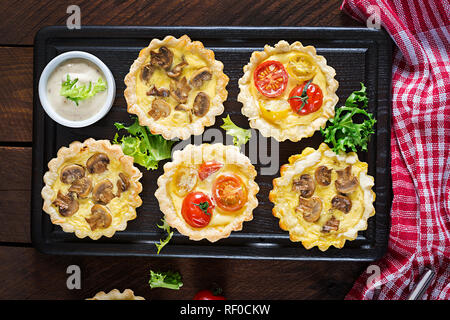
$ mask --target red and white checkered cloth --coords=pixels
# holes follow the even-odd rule
[[[351,299],[406,299],[428,267],[437,273],[422,299],[450,299],[450,135],[450,4],[448,0],[344,0],[340,9],[354,18],[365,23],[370,16],[379,10],[381,26],[389,33],[396,45],[394,51],[392,73],[392,128],[391,139],[393,198],[391,217],[391,229],[388,252],[384,257],[373,265],[380,267],[381,274],[378,279],[374,277],[376,268],[370,266],[356,282],[346,298]]]

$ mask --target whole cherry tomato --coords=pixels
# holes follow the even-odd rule
[[[235,211],[241,209],[245,204],[247,200],[247,190],[241,178],[236,175],[231,173],[227,173],[217,177],[213,184],[213,197],[218,207],[226,211]]]
[[[223,166],[223,164],[215,161],[206,161],[201,164],[198,170],[199,179],[204,180],[212,174],[216,172],[222,168]]]
[[[293,111],[300,115],[305,115],[317,111],[322,106],[323,100],[323,95],[322,91],[319,86],[309,81],[301,85],[294,87],[290,93],[289,98],[289,102]]]
[[[191,226],[196,228],[200,228],[204,227],[208,225],[211,219],[214,206],[208,196],[202,192],[191,192],[184,198],[181,211],[183,217],[187,223]]]
[[[226,298],[225,297],[210,290],[201,290],[194,296],[194,300],[226,300]]]
[[[254,80],[255,85],[258,91],[265,96],[270,98],[280,96],[285,90],[287,86],[288,79],[288,75],[282,63],[277,61],[269,60],[262,63],[256,67],[253,74]]]

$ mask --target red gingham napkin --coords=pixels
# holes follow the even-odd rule
[[[423,299],[450,299],[450,178],[450,16],[450,4],[448,0],[344,0],[340,9],[363,23],[376,11],[371,5],[379,7],[381,26],[389,33],[396,45],[393,56],[392,79],[392,130],[391,134],[392,178],[394,196],[391,214],[391,229],[388,251],[384,258],[373,264],[381,271],[380,278],[373,278],[376,267],[370,267],[356,282],[346,298],[351,299],[406,299],[417,283],[427,267],[437,272]]]

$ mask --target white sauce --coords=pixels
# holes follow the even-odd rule
[[[107,89],[94,95],[93,97],[79,101],[77,106],[74,101],[60,95],[61,86],[67,79],[68,74],[71,80],[78,78],[76,86],[89,85],[89,82],[97,83],[100,76],[106,83],[106,79],[100,68],[88,60],[77,58],[75,59],[70,59],[57,66],[48,79],[46,91],[48,100],[55,111],[61,116],[72,121],[79,121],[88,119],[98,112],[104,106],[107,96]]]

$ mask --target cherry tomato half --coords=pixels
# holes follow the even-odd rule
[[[231,173],[227,173],[219,176],[213,184],[213,197],[218,207],[226,211],[235,211],[241,209],[245,204],[247,200],[247,190],[241,179],[237,176]]]
[[[316,111],[322,106],[323,100],[323,95],[322,91],[319,86],[313,83],[309,82],[305,82],[304,84],[294,87],[290,93],[289,98],[289,102],[293,111],[301,115],[305,115]],[[309,84],[307,88],[305,93],[305,88],[306,84]]]
[[[202,192],[190,192],[184,199],[182,205],[182,215],[186,222],[191,226],[196,228],[200,228],[204,227],[208,225],[211,219],[214,206],[208,196]]]
[[[262,63],[256,67],[253,74],[255,86],[260,93],[267,97],[276,97],[281,95],[285,90],[287,86],[288,79],[288,75],[282,63],[277,61],[269,60]]]
[[[223,166],[223,164],[215,161],[206,161],[201,164],[198,171],[199,178],[202,180],[204,180],[212,174],[216,172],[222,168]]]
[[[221,295],[217,295],[213,292],[209,290],[201,290],[194,296],[194,300],[226,300],[226,298],[225,297]]]

